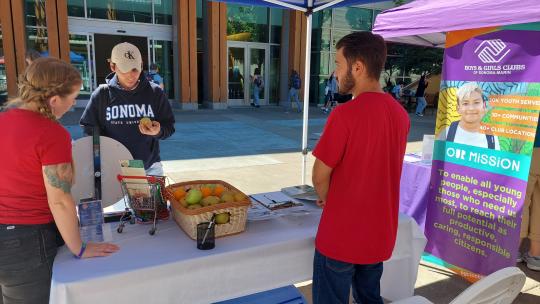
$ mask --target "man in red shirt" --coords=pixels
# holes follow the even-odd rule
[[[392,97],[381,89],[379,78],[386,59],[386,46],[382,37],[368,32],[355,32],[344,37],[336,44],[336,73],[340,94],[351,94],[356,97],[348,103],[338,106],[329,117],[320,140],[313,153],[316,158],[313,169],[313,183],[320,199],[317,204],[324,208],[316,237],[313,280],[313,304],[326,304],[349,303],[349,293],[352,284],[353,295],[357,303],[383,303],[380,293],[380,280],[383,270],[382,262],[390,258],[395,243],[398,225],[399,187],[402,165],[410,124],[407,113]]]

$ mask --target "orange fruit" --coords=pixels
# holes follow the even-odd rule
[[[226,190],[223,186],[218,184],[218,185],[215,186],[213,193],[216,196],[221,197],[221,194]]]
[[[210,187],[204,186],[200,188],[201,193],[202,193],[203,198],[207,197],[212,195],[212,189]]]
[[[173,197],[174,196],[176,200],[180,201],[186,194],[185,190],[184,189],[180,187],[181,188],[176,188],[173,193]]]

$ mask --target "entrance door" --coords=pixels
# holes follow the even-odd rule
[[[112,48],[117,44],[123,42],[128,42],[138,47],[138,48],[141,53],[144,68],[148,69],[148,64],[147,60],[148,56],[148,41],[147,37],[128,36],[120,35],[94,34],[95,56],[95,72],[97,83],[97,85],[105,83],[105,77],[111,73],[108,61],[111,55]]]
[[[249,105],[253,100],[253,80],[255,73],[259,73],[263,83],[262,88],[259,92],[259,101],[261,105],[268,104],[267,94],[268,96],[268,74],[267,70],[268,62],[268,46],[251,43],[247,43],[229,42],[228,53],[228,104],[231,106],[242,106]]]
[[[245,77],[246,73],[245,57],[245,48],[241,47],[229,47],[228,54],[229,61],[228,74],[228,99],[230,105],[243,105],[246,97],[246,87],[248,86],[246,82],[249,82],[249,77]]]

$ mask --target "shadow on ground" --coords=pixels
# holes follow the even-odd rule
[[[286,113],[281,107],[271,106],[257,109],[253,108],[233,108],[222,110],[175,111],[176,122],[175,126],[176,132],[169,138],[161,142],[161,154],[162,160],[180,160],[265,154],[301,151],[302,141],[302,114],[294,113]],[[308,135],[308,148],[312,150],[321,134],[325,123],[328,116],[316,108],[312,107],[309,114]],[[409,141],[421,141],[424,134],[432,134],[435,126],[435,115],[420,117],[412,115]],[[61,121],[75,140],[83,136],[82,130],[78,124],[83,109],[76,109],[64,116]]]

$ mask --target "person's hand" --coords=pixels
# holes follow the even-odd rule
[[[88,242],[82,258],[103,257],[108,256],[116,252],[120,249],[117,245],[110,243],[100,243]]]
[[[327,202],[319,199],[316,201],[317,206],[321,207],[319,208],[324,208],[326,203]]]
[[[152,121],[152,125],[148,124],[139,124],[139,129],[141,133],[147,135],[154,136],[159,134],[161,129],[160,127],[160,123],[157,121]]]

